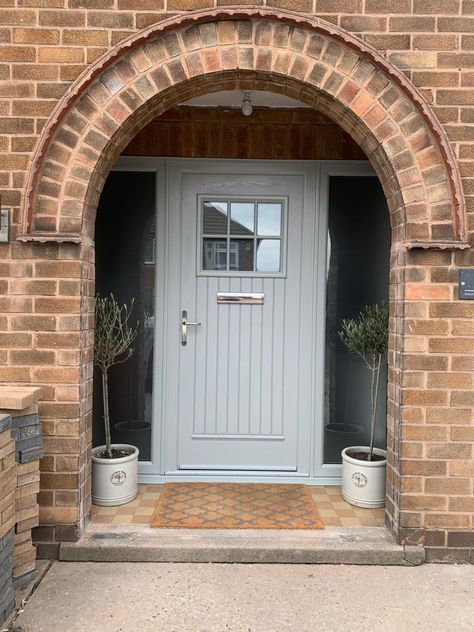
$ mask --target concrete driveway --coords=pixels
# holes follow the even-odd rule
[[[474,566],[425,565],[416,567],[388,567],[304,565],[161,564],[157,563],[69,563],[55,562],[13,625],[14,632],[287,632],[338,632],[346,630],[353,632],[424,632],[472,632],[474,617]]]

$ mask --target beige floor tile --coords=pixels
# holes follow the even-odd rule
[[[153,515],[154,511],[154,507],[139,507],[134,513],[134,517],[141,516],[149,516]]]
[[[324,501],[316,501],[316,505],[318,510],[329,509],[334,509],[333,504],[326,500]]]
[[[158,500],[159,497],[161,492],[152,492],[154,493],[148,492],[143,493],[145,494],[141,494],[140,498],[141,498],[144,500]]]
[[[114,516],[99,516],[101,515],[94,517],[94,523],[99,524],[111,524],[115,518]]]
[[[116,515],[112,520],[112,524],[130,524],[133,518],[133,515]]]
[[[331,502],[332,506],[337,510],[342,509],[347,509],[348,505],[349,504],[344,501],[339,501],[339,500]]]
[[[141,500],[140,505],[140,507],[155,507],[157,502],[158,498],[154,498],[156,499],[145,499]]]
[[[102,515],[116,515],[118,507],[98,507],[96,506],[95,508],[97,512],[101,514]]]
[[[342,526],[360,526],[360,522],[357,518],[349,517],[339,517]]]
[[[324,518],[324,525],[328,527],[332,526],[336,526],[338,527],[343,526],[340,519],[336,517],[332,517],[334,518]]]
[[[354,514],[354,512],[349,508],[337,508],[336,511],[339,516],[344,517],[349,517],[353,518],[358,519],[358,516]]]
[[[354,507],[342,499],[340,486],[310,486],[311,494],[321,518],[326,526],[384,526],[384,509],[372,510]],[[128,504],[116,507],[92,507],[92,521],[101,524],[148,524],[153,513],[164,485],[140,484],[138,488],[138,495],[136,499]]]
[[[125,515],[123,516],[129,515],[133,515],[136,510],[139,509],[139,505],[132,507],[128,505],[125,505],[117,509],[116,515]]]
[[[150,517],[146,516],[134,516],[131,521],[130,524],[135,524],[146,525],[150,523]]]
[[[321,518],[330,517],[337,517],[337,512],[332,509],[322,509],[318,511]]]

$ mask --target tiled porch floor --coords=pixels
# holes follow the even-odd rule
[[[365,509],[354,507],[343,500],[341,494],[341,488],[337,486],[311,486],[311,491],[317,506],[319,514],[325,526],[348,527],[382,527],[384,523],[384,509]],[[140,484],[137,498],[128,504],[116,507],[92,507],[92,523],[99,524],[131,525],[136,524],[145,525],[149,524],[162,488],[162,485]]]

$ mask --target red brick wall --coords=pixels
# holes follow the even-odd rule
[[[474,1],[468,0],[279,0],[230,2],[217,0],[2,0],[0,11],[0,180],[3,207],[12,212],[11,244],[0,245],[0,379],[10,383],[32,383],[46,386],[41,408],[46,454],[43,463],[41,520],[47,537],[59,539],[82,525],[90,507],[89,493],[91,301],[93,294],[93,251],[90,243],[20,243],[15,240],[22,217],[20,213],[33,151],[52,110],[74,80],[100,56],[129,35],[179,11],[208,7],[251,4],[299,11],[304,15],[315,15],[340,26],[377,50],[405,74],[431,107],[447,135],[461,172],[470,240],[474,226],[474,98]],[[473,266],[473,254],[467,250],[400,250],[393,253],[389,421],[388,522],[403,542],[425,542],[429,559],[466,560],[471,556],[473,519],[473,438],[474,303],[457,301],[458,268]],[[450,224],[450,209],[439,209],[436,232],[441,240]],[[61,156],[46,167],[50,173],[61,167]],[[43,182],[47,195],[55,196],[55,189]],[[419,239],[427,227],[418,221]],[[354,127],[357,140],[363,142],[358,130]]]

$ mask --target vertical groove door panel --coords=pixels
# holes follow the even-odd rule
[[[314,310],[314,269],[316,262],[314,171],[308,167],[289,169],[278,168],[255,174],[259,164],[244,165],[229,166],[227,172],[213,173],[203,168],[187,171],[178,164],[171,165],[170,182],[170,202],[167,209],[168,245],[166,310],[167,314],[167,378],[165,382],[166,439],[167,471],[246,473],[296,473],[303,476],[309,473],[312,419],[314,331],[316,326]],[[205,276],[201,274],[200,247],[199,204],[202,196],[240,196],[257,199],[263,197],[283,198],[287,201],[283,258],[286,259],[285,276],[265,276],[249,272]],[[217,292],[260,292],[264,294],[263,305],[217,304]],[[181,310],[187,310],[189,321],[202,321],[201,327],[189,327],[186,347],[181,344],[180,324]]]

